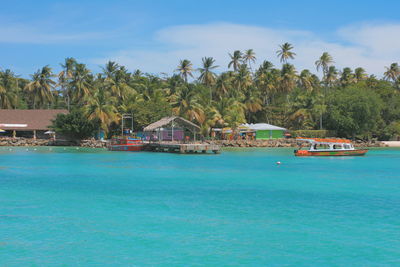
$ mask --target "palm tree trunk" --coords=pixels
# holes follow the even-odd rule
[[[67,106],[69,112],[70,110],[70,97],[68,93],[67,95]]]
[[[213,97],[213,94],[211,85],[209,85],[210,91],[210,105],[211,105]]]

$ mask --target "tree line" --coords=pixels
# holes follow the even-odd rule
[[[90,122],[110,136],[119,129],[121,114],[133,114],[135,130],[140,130],[148,124],[163,117],[173,115],[181,116],[200,125],[204,135],[208,136],[212,127],[229,127],[236,128],[243,123],[267,122],[294,130],[313,130],[324,129],[337,131],[337,136],[366,139],[373,138],[386,139],[400,135],[400,68],[397,62],[387,67],[381,79],[367,73],[362,67],[337,69],[333,57],[326,51],[315,61],[315,70],[320,76],[307,69],[297,70],[291,61],[295,60],[296,54],[292,45],[286,42],[280,46],[276,53],[282,66],[274,66],[270,61],[264,60],[256,67],[256,53],[251,49],[229,53],[230,62],[226,71],[219,72],[214,57],[203,57],[201,66],[196,69],[188,59],[181,60],[172,76],[147,74],[137,70],[131,72],[125,67],[111,61],[105,64],[100,73],[94,73],[88,69],[86,65],[72,58],[66,58],[60,73],[54,73],[48,65],[31,75],[30,79],[21,78],[9,69],[0,71],[0,109],[31,109],[64,108]]]

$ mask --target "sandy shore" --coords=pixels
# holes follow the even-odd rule
[[[383,143],[389,147],[400,147],[400,141],[382,141],[382,143]]]

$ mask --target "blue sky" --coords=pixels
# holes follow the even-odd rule
[[[299,68],[308,68],[315,71],[314,62],[325,50],[331,53],[338,68],[348,66],[354,68],[362,65],[371,73],[381,75],[385,66],[400,60],[400,1],[390,0],[384,1],[336,1],[241,1],[236,0],[224,1],[180,1],[176,0],[162,1],[92,1],[86,0],[52,1],[48,0],[34,1],[3,1],[0,11],[0,67],[4,69],[9,68],[26,78],[39,68],[48,64],[56,71],[60,69],[59,64],[67,57],[74,57],[79,61],[85,63],[95,72],[100,71],[100,66],[109,60],[114,60],[128,67],[131,71],[138,68],[145,72],[158,74],[164,72],[170,74],[174,71],[180,59],[187,58],[198,67],[203,56],[211,56],[215,58],[221,70],[225,70],[228,60],[228,53],[236,49],[242,50],[252,48],[256,51],[259,65],[265,58],[279,66],[275,53],[279,44],[288,41],[294,45],[297,58],[291,62]]]

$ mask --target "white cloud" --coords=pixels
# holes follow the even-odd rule
[[[352,26],[344,28],[339,30],[339,35],[345,39],[357,45],[365,47],[369,51],[366,51],[374,56],[386,56],[397,55],[398,60],[400,53],[400,24],[394,24],[378,25],[366,24],[364,25]]]
[[[163,72],[171,73],[176,67],[180,59],[188,59],[192,61],[195,67],[200,66],[202,57],[211,56],[215,58],[221,70],[225,70],[229,61],[228,52],[252,48],[256,51],[259,65],[264,59],[272,62],[277,66],[281,66],[275,54],[279,45],[285,42],[293,43],[297,57],[291,62],[300,69],[307,68],[315,71],[314,63],[321,54],[326,51],[332,55],[336,66],[340,68],[345,67],[355,68],[361,66],[369,72],[380,76],[384,72],[384,67],[395,61],[400,59],[400,25],[393,24],[381,25],[366,25],[352,26],[340,29],[332,34],[338,38],[336,42],[323,40],[311,32],[305,31],[280,30],[271,28],[223,23],[216,23],[213,24],[176,26],[163,29],[155,33],[153,42],[157,44],[156,48],[140,49],[130,49],[118,51],[105,58],[92,59],[93,63],[102,64],[109,60],[113,60],[132,69],[138,68],[146,72],[156,73]]]
[[[30,26],[18,24],[6,24],[2,23],[4,24],[0,24],[0,43],[13,43],[36,44],[43,44],[66,43],[75,41],[97,39],[102,37],[102,34],[98,33],[56,33],[48,29],[42,29],[38,26]]]

